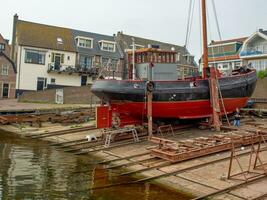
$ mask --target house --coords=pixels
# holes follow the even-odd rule
[[[15,98],[16,75],[16,68],[14,63],[10,58],[10,54],[11,48],[9,44],[9,41],[3,38],[3,37],[0,33],[0,99]]]
[[[226,75],[232,72],[232,70],[236,69],[242,65],[242,62],[240,57],[239,54],[244,41],[248,38],[247,37],[244,37],[240,38],[232,39],[228,40],[216,41],[212,41],[208,46],[208,58],[209,66],[213,66],[220,70],[222,73]],[[202,66],[203,62],[202,64],[201,62],[201,68]]]
[[[122,54],[124,55],[124,59],[123,76],[125,78],[129,77],[130,71],[129,73],[130,66],[127,66],[128,56],[128,51],[132,51],[133,49],[133,45],[135,50],[143,48],[157,48],[163,50],[171,51],[175,51],[177,52],[176,56],[175,61],[178,67],[178,75],[180,72],[181,68],[186,69],[186,75],[191,75],[189,74],[198,69],[196,67],[197,65],[194,60],[194,56],[191,55],[185,47],[173,44],[166,43],[154,40],[139,37],[125,34],[121,31],[119,31],[116,36],[116,41],[119,45],[121,53]]]
[[[17,66],[17,73],[18,71],[16,88],[18,93],[20,94],[24,91],[31,90],[43,90],[47,88],[57,88],[69,86],[80,86],[92,84],[92,81],[102,73],[102,66],[105,65],[107,70],[106,71],[112,72],[113,76],[119,70],[122,57],[115,41],[114,36],[108,36],[92,33],[66,28],[42,24],[27,21],[19,20],[17,15],[14,16],[12,47],[13,45],[12,57]]]
[[[120,53],[118,45],[115,40],[115,36],[111,36],[94,33],[76,30],[72,30],[72,32],[75,43],[77,54],[77,63],[76,65],[86,69],[100,69],[104,70],[105,76],[115,76],[120,79],[122,76],[121,71],[122,73],[122,63],[123,55]],[[101,70],[97,76],[103,75]]]
[[[267,30],[260,29],[254,33],[249,37],[245,40],[240,53],[240,57],[243,61],[243,64],[249,64],[258,71],[267,69]]]

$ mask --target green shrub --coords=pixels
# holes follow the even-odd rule
[[[266,77],[267,77],[267,68],[266,70],[262,70],[257,72],[257,74],[258,78],[262,79]]]

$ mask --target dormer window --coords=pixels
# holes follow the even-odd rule
[[[93,39],[91,38],[81,37],[77,37],[76,40],[77,46],[85,48],[93,48]]]
[[[104,51],[115,52],[115,42],[109,41],[105,41],[103,40],[99,42],[101,49],[102,50]]]
[[[0,51],[4,51],[5,49],[5,44],[1,43],[0,44]]]
[[[59,44],[63,44],[63,39],[59,37],[57,39],[57,43]]]

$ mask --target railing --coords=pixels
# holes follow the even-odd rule
[[[58,65],[54,63],[50,63],[48,66],[48,72],[57,72],[59,73],[63,72],[71,74],[72,73],[79,73],[93,75],[97,75],[99,71],[99,68],[93,67],[88,68],[87,66],[83,65],[72,66],[62,65]]]
[[[240,56],[246,56],[259,55],[264,54],[262,53],[264,52],[253,49],[247,49],[249,50],[245,50],[240,52]]]

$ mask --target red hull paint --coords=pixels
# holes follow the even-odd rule
[[[193,119],[209,117],[212,115],[212,109],[210,106],[210,101],[206,100],[197,100],[199,101],[167,102],[153,102],[153,106],[152,111],[154,118],[166,118],[189,119]],[[122,126],[132,124],[140,124],[146,120],[146,105],[142,102],[124,102],[120,103],[116,102],[111,102],[110,107],[104,106],[104,110],[98,113],[97,116],[98,124],[100,124],[101,128],[110,127],[112,126],[112,116],[119,116],[119,125]],[[224,99],[224,103],[226,112],[229,113],[235,112],[236,108],[241,108],[245,106],[248,100],[247,96],[242,98],[230,98]],[[221,115],[224,115],[224,111],[221,101],[220,103],[221,111]]]
[[[212,115],[212,109],[210,105],[210,101],[206,100],[197,100],[199,101],[194,101],[172,102],[153,102],[153,107],[152,109],[153,117],[158,118],[171,118],[190,119],[203,118],[208,117]],[[146,117],[146,105],[142,102],[125,102],[121,103],[111,103],[111,108],[112,112],[118,113],[122,118],[126,118],[131,119],[141,120]],[[245,106],[249,98],[245,97],[243,98],[230,98],[224,99],[224,103],[226,112],[229,113],[235,112],[236,108],[240,108]],[[221,102],[220,101],[221,110],[221,114],[224,115],[224,110]]]

